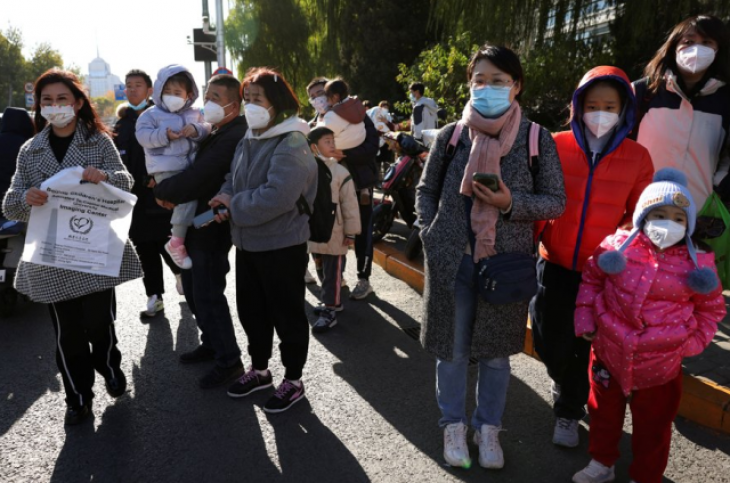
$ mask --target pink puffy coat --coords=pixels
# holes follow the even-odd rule
[[[606,274],[598,266],[596,260],[603,251],[618,249],[628,236],[628,231],[620,230],[604,240],[584,267],[575,316],[575,331],[577,336],[597,331],[593,343],[593,350],[622,388],[626,396],[635,390],[664,384],[676,377],[680,370],[682,358],[699,354],[709,344],[726,312],[721,285],[708,295],[692,292],[686,282],[687,275],[695,268],[685,245],[672,246],[660,254],[642,232],[625,249],[626,269],[615,275]],[[715,269],[713,254],[697,252],[699,266]]]

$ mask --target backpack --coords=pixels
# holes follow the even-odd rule
[[[325,163],[320,158],[314,157],[317,164],[317,190],[311,211],[309,205],[302,194],[296,202],[300,214],[305,214],[309,216],[310,237],[309,240],[318,243],[325,243],[330,240],[336,218],[336,209],[337,205],[333,203],[331,186],[332,180],[332,173]]]
[[[539,143],[540,125],[531,121],[527,136],[528,154],[528,166],[534,181],[539,171]],[[455,154],[458,145],[460,141],[461,133],[465,123],[458,121],[455,126],[452,135],[446,148],[444,160],[439,177],[439,186],[438,193],[441,194],[448,168]]]

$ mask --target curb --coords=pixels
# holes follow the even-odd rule
[[[705,378],[684,374],[683,381],[683,393],[679,410],[680,416],[703,426],[725,433],[730,435],[730,389],[720,386]],[[400,250],[381,242],[375,245],[373,260],[392,276],[403,281],[419,293],[423,293],[424,283],[424,269],[421,263],[416,261],[409,261]],[[531,327],[528,319],[526,327],[526,335],[523,353],[535,358],[540,359],[534,351]]]

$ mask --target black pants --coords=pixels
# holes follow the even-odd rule
[[[361,191],[358,191],[359,203],[359,209],[361,221],[361,233],[355,237],[355,251],[357,262],[357,273],[358,279],[369,279],[372,270],[373,248],[372,232],[373,232],[372,220],[373,206],[373,189],[369,188],[368,203],[362,203],[363,199]]]
[[[591,343],[574,335],[574,316],[576,301],[582,274],[562,267],[540,258],[537,264],[537,272],[539,285],[537,294],[530,303],[530,311],[535,349],[546,366],[549,375],[561,388],[561,393],[553,408],[556,417],[571,419],[582,419],[585,415],[585,406],[588,400],[589,388],[588,369]]]
[[[67,404],[72,407],[79,407],[84,404],[90,403],[94,396],[92,389],[95,377],[95,370],[106,379],[113,377],[120,372],[121,354],[117,347],[117,340],[114,328],[114,322],[116,315],[116,305],[114,288],[72,299],[49,304],[49,310],[56,334],[56,361],[63,380]]]
[[[258,370],[267,369],[272,353],[274,329],[281,342],[279,346],[285,371],[285,378],[292,380],[300,379],[308,355],[309,326],[305,311],[305,286],[304,277],[308,259],[306,243],[281,249],[262,252],[250,252],[243,250],[237,250],[236,265],[236,281],[237,303],[240,319],[248,340],[248,352],[252,359],[252,366]]]
[[[201,343],[204,347],[214,350],[216,365],[220,367],[231,367],[240,364],[240,349],[236,340],[232,319],[225,291],[227,284],[226,276],[230,270],[229,255],[231,245],[230,238],[223,238],[212,242],[186,240],[186,247],[193,264],[191,270],[183,270],[182,277],[185,297],[191,311],[195,316],[197,325],[201,332]]]
[[[144,273],[143,283],[148,297],[154,295],[162,296],[164,293],[163,267],[160,254],[170,269],[176,275],[182,271],[172,260],[164,248],[167,239],[162,239],[157,241],[152,241],[134,242]]]

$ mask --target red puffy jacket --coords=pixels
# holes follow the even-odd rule
[[[628,77],[621,69],[609,66],[600,66],[589,71],[581,81],[573,97],[573,119],[571,123],[572,130],[553,134],[562,166],[567,197],[565,210],[560,218],[541,223],[537,228],[537,233],[541,234],[540,255],[551,262],[572,270],[581,271],[585,262],[593,253],[605,237],[614,233],[618,227],[630,224],[635,206],[642,191],[651,182],[654,170],[650,155],[644,147],[626,137],[633,127],[635,116],[635,100]],[[594,164],[590,160],[589,150],[584,135],[582,100],[581,94],[594,82],[607,78],[614,79],[626,87],[627,104],[623,121]]]

